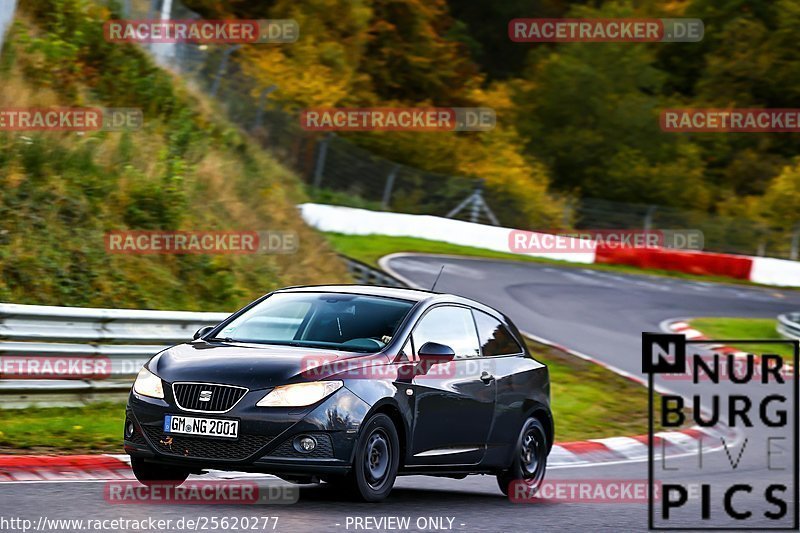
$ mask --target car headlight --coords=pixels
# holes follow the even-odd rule
[[[133,390],[140,395],[149,397],[163,399],[164,395],[163,387],[161,379],[146,368],[143,367],[139,372],[133,386]]]
[[[257,406],[266,407],[300,407],[310,405],[328,396],[343,386],[343,381],[319,381],[317,382],[300,383],[290,385],[278,386],[264,396],[257,404]]]

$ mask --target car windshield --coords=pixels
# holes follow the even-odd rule
[[[231,342],[244,342],[325,348],[368,353],[380,350],[390,342],[404,318],[413,306],[415,302],[383,297],[335,293],[298,293],[275,293],[226,325],[213,339]]]

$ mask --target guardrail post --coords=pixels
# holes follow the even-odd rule
[[[800,224],[797,224],[792,235],[791,240],[790,259],[797,261],[800,255]]]
[[[266,99],[268,95],[275,91],[278,87],[274,84],[262,90],[260,94],[254,122],[254,128],[260,128],[263,124],[264,109],[266,105]]]
[[[313,184],[313,188],[320,188],[327,154],[328,145],[333,134],[329,133],[320,141],[314,173]]]
[[[382,209],[388,209],[395,180],[397,174],[399,169],[399,165],[393,165],[387,177],[383,194],[382,203]]]
[[[645,215],[643,226],[644,232],[648,232],[652,229],[653,216],[656,210],[657,210],[657,206],[650,205],[648,208]]]
[[[218,68],[215,79],[210,90],[210,97],[216,97],[220,87],[222,77],[227,69],[227,67],[230,55],[241,47],[241,45],[235,45],[225,50],[223,57]]]

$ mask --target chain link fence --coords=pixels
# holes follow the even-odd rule
[[[230,120],[249,132],[283,163],[292,168],[304,181],[312,198],[317,201],[400,212],[446,216],[493,224],[498,222],[490,210],[474,203],[452,215],[453,210],[471,197],[482,203],[480,179],[432,173],[380,157],[335,134],[305,131],[300,127],[298,117],[284,109],[279,98],[270,98],[272,94],[280,95],[279,83],[263,88],[242,72],[234,57],[240,45],[199,45],[188,43],[145,45],[159,64],[182,75],[195,88],[216,99]],[[797,259],[800,246],[800,227],[794,231],[776,230],[749,220],[669,207],[612,202],[598,199],[582,199],[569,204],[563,220],[578,229],[691,229],[704,231],[706,250]],[[118,4],[128,19],[197,19],[202,18],[175,0],[124,0]],[[507,206],[493,206],[502,225]]]
[[[800,241],[800,227],[793,231],[777,230],[766,225],[742,218],[714,215],[699,211],[683,210],[670,207],[640,204],[622,203],[596,199],[584,199],[576,206],[575,223],[578,228],[612,229],[625,228],[656,229],[689,229],[702,231],[705,239],[705,249],[710,251],[798,259],[798,245]]]

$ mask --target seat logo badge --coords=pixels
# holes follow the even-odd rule
[[[212,395],[212,391],[208,390],[204,390],[199,393],[198,401],[203,402],[209,402],[211,399]]]

